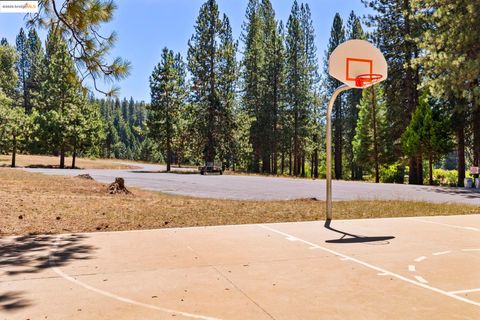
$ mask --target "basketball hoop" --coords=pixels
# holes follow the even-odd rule
[[[372,44],[367,41],[357,39],[353,39],[340,44],[330,55],[328,63],[328,72],[330,76],[343,83],[332,94],[327,107],[326,122],[326,217],[327,221],[333,220],[332,173],[332,117],[333,107],[336,99],[340,93],[350,89],[363,89],[387,79],[388,75],[388,67],[387,62],[381,51]]]
[[[358,87],[364,87],[366,83],[367,84],[373,84],[380,81],[383,77],[383,75],[381,74],[377,74],[371,73],[373,74],[362,74],[358,75],[355,79],[355,85]]]

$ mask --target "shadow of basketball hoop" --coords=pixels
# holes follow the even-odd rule
[[[331,227],[331,220],[327,219],[325,222],[324,227],[329,230],[333,231],[342,235],[340,239],[327,240],[324,242],[338,244],[361,243],[373,245],[386,245],[390,244],[390,240],[394,239],[394,236],[376,236],[370,237],[366,236],[362,236],[349,233]]]

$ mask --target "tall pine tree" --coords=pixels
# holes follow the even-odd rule
[[[233,42],[227,16],[224,16],[223,21],[219,18],[218,6],[215,0],[208,0],[201,8],[196,23],[194,33],[188,44],[188,68],[192,77],[192,103],[194,104],[197,130],[205,161],[210,162],[217,160],[225,161],[225,155],[222,156],[224,145],[233,135],[230,131],[226,133],[225,127],[233,123],[233,114],[230,109],[232,105],[233,93],[227,96],[220,92],[223,79],[229,78],[227,72],[232,72],[231,62],[235,60],[236,46]]]
[[[71,118],[75,113],[73,111],[78,105],[80,96],[79,95],[80,86],[73,60],[69,53],[67,45],[60,32],[54,27],[48,33],[46,48],[46,52],[41,73],[41,89],[35,96],[35,105],[39,106],[40,114],[38,119],[40,124],[42,141],[46,150],[59,154],[60,158],[60,168],[65,168],[65,157],[69,147],[69,139],[72,133]]]
[[[388,163],[389,153],[389,145],[390,141],[388,133],[388,129],[386,115],[386,101],[384,97],[383,89],[381,85],[377,85],[363,89],[362,96],[359,106],[359,113],[355,136],[352,143],[353,147],[355,160],[359,165],[360,170],[363,176],[363,171],[369,170],[373,167],[376,184],[380,182],[380,165]]]
[[[478,22],[480,18],[480,12],[478,2],[459,0],[452,1],[438,0],[434,1],[430,0],[418,1],[413,1],[416,15],[415,17],[418,24],[424,24],[428,26],[416,40],[416,44],[423,50],[417,60],[418,64],[423,66],[422,70],[425,75],[422,82],[431,89],[431,93],[445,101],[453,101],[451,111],[457,120],[454,125],[457,132],[459,161],[458,166],[459,185],[463,185],[463,178],[465,170],[465,164],[463,159],[465,152],[463,148],[466,122],[463,117],[471,115],[473,136],[473,166],[479,166],[480,162],[480,82],[478,72],[480,65],[480,58],[478,54],[480,47],[480,32],[478,26]]]
[[[27,111],[29,112],[36,106],[32,104],[32,97],[40,90],[41,84],[41,73],[42,63],[44,56],[44,52],[43,48],[42,43],[35,29],[32,28],[28,33],[27,46],[27,57],[29,69],[28,76],[26,80],[26,89],[24,92],[24,101]]]
[[[451,135],[450,124],[440,108],[433,109],[430,102],[430,96],[427,89],[420,98],[418,106],[413,114],[409,125],[402,136],[402,142],[405,153],[410,156],[419,156],[419,152],[423,156],[428,159],[429,167],[429,184],[434,185],[433,174],[433,165],[434,161],[450,152],[452,147],[451,142]]]
[[[286,92],[286,98],[288,106],[288,110],[291,114],[293,122],[292,135],[292,146],[293,174],[297,176],[305,173],[303,163],[304,163],[308,134],[309,121],[310,101],[310,87],[308,79],[311,71],[307,54],[306,32],[302,18],[302,11],[296,0],[294,1],[287,24],[286,45],[286,84],[288,89]]]
[[[258,0],[249,0],[246,13],[246,20],[243,26],[242,40],[244,44],[244,48],[241,72],[243,83],[242,92],[242,103],[246,112],[250,117],[250,142],[253,148],[252,160],[250,168],[253,172],[260,172],[260,161],[262,157],[261,140],[262,142],[262,130],[261,121],[259,120],[263,105],[262,96],[262,71],[265,61],[265,53],[263,45],[262,32],[263,27],[259,9],[260,5]]]
[[[343,95],[340,95],[336,100],[333,107],[332,117],[333,119],[333,133],[334,155],[334,170],[336,179],[342,179],[343,175],[342,158],[343,160],[344,120],[344,110],[343,106],[344,102]],[[336,47],[345,41],[345,31],[343,26],[343,22],[339,14],[337,13],[334,18],[331,30],[329,43],[325,55],[325,73],[328,74],[328,59],[330,55]],[[328,77],[326,80],[326,92],[327,96],[331,96],[336,88],[338,88],[342,83],[332,77]]]
[[[358,164],[355,161],[352,142],[355,136],[356,127],[358,119],[358,113],[359,109],[357,107],[362,97],[362,90],[349,90],[345,95],[344,121],[345,125],[345,153],[348,163],[350,171],[350,178],[353,180],[362,179]],[[349,16],[346,27],[346,34],[347,40],[358,39],[366,40],[366,35],[364,31],[359,17],[352,11]]]
[[[375,28],[373,37],[377,45],[384,55],[389,66],[389,76],[384,83],[386,100],[388,105],[388,118],[391,125],[393,140],[399,142],[402,135],[409,123],[409,119],[418,104],[420,78],[418,66],[414,62],[419,55],[420,51],[414,39],[418,38],[424,28],[424,24],[415,19],[416,10],[412,5],[412,0],[361,0],[365,5],[373,9],[374,13],[368,16],[367,25]],[[409,157],[409,184],[423,184],[423,158]],[[396,143],[395,153],[397,157],[401,157],[401,143]]]
[[[28,106],[27,97],[27,83],[29,76],[30,70],[29,53],[28,40],[23,28],[21,28],[19,33],[16,38],[16,47],[18,55],[17,66],[17,73],[19,77],[19,84],[18,86],[21,93],[22,101],[22,105],[25,111],[29,111],[30,107]]]
[[[174,143],[179,134],[179,125],[180,119],[184,105],[185,93],[185,66],[180,54],[175,55],[173,51],[164,48],[162,54],[161,62],[155,68],[150,78],[151,102],[148,123],[149,133],[154,140],[158,141],[160,146],[166,153],[167,172],[170,172],[173,157]]]

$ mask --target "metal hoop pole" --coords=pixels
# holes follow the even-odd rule
[[[331,170],[332,166],[332,129],[331,116],[334,103],[338,95],[342,92],[351,89],[350,87],[344,84],[336,89],[333,93],[331,97],[328,105],[326,119],[327,123],[326,134],[326,216],[327,220],[332,220],[332,174]]]

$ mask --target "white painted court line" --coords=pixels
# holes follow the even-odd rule
[[[448,293],[455,294],[460,294],[476,292],[480,292],[480,288],[477,288],[473,289],[461,290],[455,291],[451,291]]]
[[[460,229],[473,231],[480,232],[480,230],[479,228],[471,227],[467,227],[455,225],[444,223],[427,220],[425,220],[417,218],[407,218],[407,219],[420,222],[434,224]]]
[[[419,257],[413,260],[416,262],[420,262],[428,258],[426,256],[423,256]]]
[[[444,251],[440,252],[437,252],[432,254],[432,255],[437,256],[448,254],[452,252],[453,251]]]
[[[421,282],[413,280],[392,272],[352,257],[346,255],[331,249],[326,248],[314,243],[299,238],[289,234],[264,225],[258,225],[259,227],[281,235],[283,236],[297,239],[297,241],[304,243],[312,247],[316,247],[319,249],[337,256],[347,258],[351,261],[384,274],[389,275],[403,281],[423,288],[440,294],[465,303],[480,307],[480,302],[476,302],[465,298],[457,296],[448,292]]]
[[[420,276],[415,276],[415,279],[420,282],[424,284],[428,283],[429,282],[422,277]]]
[[[97,293],[118,301],[154,310],[160,311],[166,313],[179,315],[190,318],[194,319],[209,320],[221,320],[221,319],[212,317],[189,313],[171,309],[160,307],[153,305],[140,302],[127,298],[105,291],[94,287],[87,284],[64,273],[60,268],[56,267],[54,262],[52,262],[50,254],[48,259],[53,271],[59,275],[63,278],[75,284],[93,292]],[[56,251],[59,243],[59,238],[57,236],[53,251]]]
[[[415,265],[409,265],[408,268],[409,271],[412,272],[416,272],[416,270]]]

